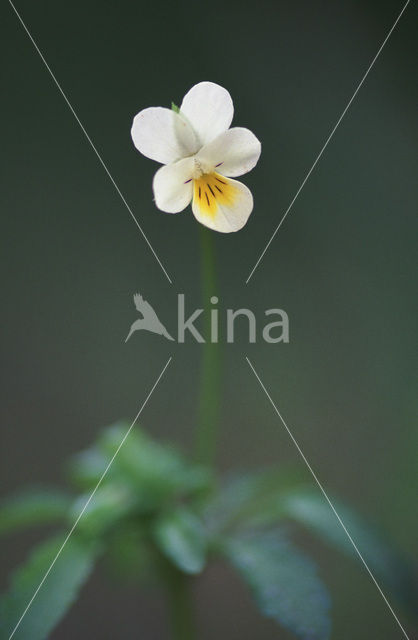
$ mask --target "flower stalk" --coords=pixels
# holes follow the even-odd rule
[[[198,420],[196,438],[196,457],[199,462],[208,466],[213,465],[215,456],[216,443],[218,432],[220,396],[220,357],[219,342],[211,341],[211,316],[210,309],[211,305],[210,298],[217,295],[216,282],[216,275],[213,232],[200,226],[201,252],[201,281],[202,305],[205,309],[203,334],[206,342],[203,347],[202,361],[200,379],[200,387],[198,411]]]
[[[167,585],[167,596],[170,613],[171,631],[173,640],[196,640],[196,631],[190,591],[190,577],[186,575],[177,569],[173,568],[167,576],[166,587]]]

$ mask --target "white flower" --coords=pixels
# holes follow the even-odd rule
[[[193,199],[192,210],[197,220],[209,228],[222,232],[238,231],[245,225],[253,208],[253,198],[249,189],[242,183],[231,178],[247,173],[257,164],[261,151],[261,144],[252,132],[245,128],[236,127],[229,129],[233,116],[233,103],[228,91],[215,83],[201,82],[191,88],[184,98],[179,113],[163,107],[151,107],[143,110],[135,116],[131,132],[134,145],[143,155],[164,165],[156,173],[153,180],[153,189],[157,208],[169,213],[176,213],[185,209]]]

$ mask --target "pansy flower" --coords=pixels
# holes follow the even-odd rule
[[[252,132],[245,128],[237,127],[229,128],[233,117],[233,103],[228,90],[212,82],[202,82],[192,87],[184,97],[179,110],[157,107],[146,108],[135,116],[131,132],[134,145],[143,155],[164,165],[156,173],[153,180],[153,188],[156,206],[166,213],[177,213],[185,209],[192,201],[193,214],[199,222],[214,230],[227,233],[237,231],[245,225],[253,208],[253,198],[249,189],[239,181],[231,179],[249,172],[256,164],[261,152],[261,144]]]

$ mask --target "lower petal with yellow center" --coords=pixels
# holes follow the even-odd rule
[[[241,182],[227,178],[217,172],[203,174],[193,180],[193,202],[192,206],[193,212],[198,221],[210,228],[225,233],[237,231],[245,225],[253,208],[253,199],[250,190]]]

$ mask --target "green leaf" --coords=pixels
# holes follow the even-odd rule
[[[105,455],[94,446],[77,454],[71,458],[68,467],[70,480],[79,488],[86,490],[93,490],[99,481],[111,458]]]
[[[180,112],[180,108],[173,102],[171,102],[171,108],[174,112],[178,113]]]
[[[118,453],[112,466],[114,477],[123,476],[133,482],[135,486],[158,494],[161,492],[165,493],[170,490],[172,483],[176,481],[178,473],[183,471],[185,464],[179,455],[172,449],[153,441],[144,431],[137,429],[132,429],[126,441]],[[129,427],[126,423],[119,423],[103,431],[98,442],[99,451],[110,458],[118,448]]]
[[[153,533],[157,545],[166,557],[170,559],[176,567],[186,573],[195,574],[201,572],[205,564],[207,548],[207,541],[205,532],[201,522],[192,512],[183,507],[168,514],[162,515],[156,522]]]
[[[155,442],[144,432],[139,429],[132,429],[128,437],[119,451],[108,474],[104,480],[103,485],[115,482],[128,488],[135,494],[138,509],[148,511],[159,507],[162,502],[169,500],[174,496],[194,496],[205,491],[212,485],[212,474],[205,468],[188,462],[172,448]],[[84,488],[92,488],[96,485],[109,461],[116,451],[129,428],[129,423],[120,422],[104,431],[100,436],[97,443],[74,458],[71,467],[71,474],[76,483]]]
[[[117,523],[133,509],[133,498],[126,488],[114,483],[99,487],[83,513],[78,525],[78,530],[91,536],[97,537],[103,534]],[[74,501],[70,513],[70,523],[76,520],[90,498],[91,492],[80,496]]]
[[[57,522],[66,518],[71,501],[70,497],[62,492],[49,489],[28,490],[3,501],[0,506],[0,534],[6,533],[33,525],[39,525]]]
[[[67,542],[13,636],[14,640],[44,640],[54,628],[73,603],[80,589],[90,574],[97,552],[97,546],[88,545],[74,536]],[[64,536],[52,539],[35,548],[25,564],[15,571],[12,578],[10,589],[0,600],[1,637],[8,638],[14,629],[50,566],[65,539]]]
[[[373,574],[384,582],[405,604],[413,606],[413,601],[416,594],[416,581],[411,567],[390,544],[383,539],[382,535],[349,508],[332,498],[334,507]],[[307,488],[293,491],[281,498],[281,510],[283,514],[304,525],[338,550],[359,560],[359,558],[345,531],[321,493]]]
[[[266,616],[272,618],[304,640],[326,640],[330,634],[330,620],[329,616],[330,600],[326,588],[318,576],[316,569],[311,560],[292,546],[282,533],[263,531],[232,538],[224,545],[224,553],[233,566],[237,569],[252,590],[259,609]]]
[[[242,525],[266,525],[277,522],[280,508],[279,497],[284,491],[299,483],[301,479],[300,472],[296,472],[291,468],[277,470],[273,469],[243,474],[235,475],[227,479],[225,483],[220,487],[206,507],[205,514],[211,529],[218,531],[234,528],[242,529]]]

